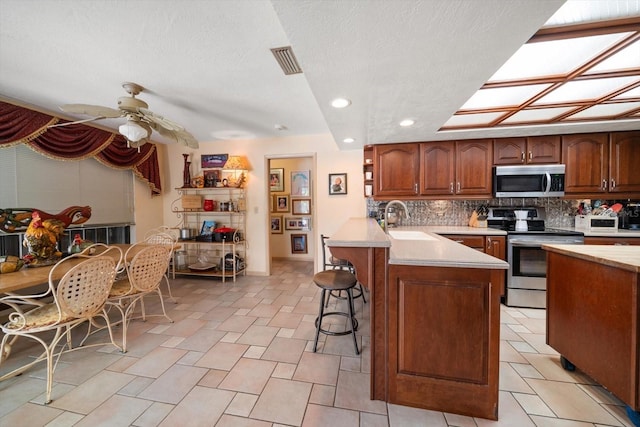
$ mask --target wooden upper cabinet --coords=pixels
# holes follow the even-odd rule
[[[374,145],[374,195],[379,196],[414,196],[418,195],[418,186],[419,164],[420,157],[419,152],[420,148],[418,143],[386,144]]]
[[[527,137],[527,149],[526,160],[528,164],[556,164],[561,162],[561,140],[560,136],[555,135],[553,136],[543,136]]]
[[[591,194],[606,193],[608,186],[609,152],[609,134],[604,133],[596,134],[579,134],[562,136],[562,158],[566,166],[565,189],[565,194]]]
[[[632,131],[630,132],[621,132],[611,133],[609,173],[609,191],[617,193],[628,192],[640,192],[640,131]]]
[[[536,136],[534,137],[526,137],[502,138],[494,140],[493,157],[493,165],[499,165],[536,164],[555,164],[560,163],[561,149],[561,141],[560,136]]]
[[[516,138],[502,138],[494,140],[493,165],[511,165],[524,164],[526,160],[526,138],[522,137]]]
[[[472,195],[476,196],[481,195],[491,196],[492,192],[492,171],[491,162],[493,155],[493,140],[489,139],[484,140],[462,141],[456,141],[456,186],[455,191],[457,195]]]
[[[455,142],[451,141],[443,142],[420,143],[420,195],[451,195],[455,194]]]

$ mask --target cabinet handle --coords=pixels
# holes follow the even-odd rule
[[[530,150],[528,153],[528,159],[531,160],[532,160],[532,153]]]
[[[459,194],[461,187],[461,186],[460,182],[457,182],[457,191]]]
[[[521,162],[523,162],[524,164],[525,158],[525,153],[523,152],[521,152]]]
[[[417,195],[418,191],[418,184],[416,183],[414,183],[414,193],[416,193]]]
[[[464,240],[453,240],[454,242],[464,244]]]
[[[453,182],[450,182],[450,193],[453,194],[454,192],[454,186]]]
[[[602,182],[602,190],[606,190],[607,188],[607,180],[603,179]]]
[[[491,249],[492,242],[491,238],[487,237],[487,248],[488,250]]]
[[[611,179],[610,189],[612,190],[615,189],[616,185],[615,179]]]

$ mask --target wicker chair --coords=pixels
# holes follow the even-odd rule
[[[107,300],[108,305],[116,307],[120,311],[122,322],[122,350],[126,353],[127,335],[128,324],[132,319],[137,302],[141,302],[142,320],[146,319],[145,307],[141,300],[146,296],[155,292],[159,297],[164,317],[173,323],[165,310],[162,293],[159,286],[167,270],[169,261],[167,245],[151,245],[143,242],[131,246],[125,254],[125,259],[129,260],[129,254],[133,251],[138,251],[126,266],[126,276],[113,284]]]
[[[119,349],[123,349],[115,343],[105,308],[105,304],[122,258],[122,251],[117,247],[109,247],[107,251],[116,251],[111,254],[106,253],[91,257],[85,254],[75,254],[60,261],[50,270],[47,292],[35,295],[12,295],[0,298],[0,303],[10,306],[14,311],[9,315],[8,322],[0,327],[4,335],[0,344],[0,365],[11,354],[11,345],[17,337],[27,337],[39,342],[44,348],[44,352],[33,361],[1,376],[0,381],[22,373],[36,363],[46,359],[47,365],[46,404],[50,403],[54,371],[60,357],[63,353],[80,348],[72,348],[71,331],[85,322],[95,325],[94,317],[103,317],[107,323],[111,343]],[[67,271],[57,284],[52,278],[59,269]],[[56,331],[52,338],[50,331]],[[61,349],[55,349],[62,343]],[[101,343],[91,345],[105,345]]]
[[[146,233],[144,239],[144,243],[166,245],[170,250],[168,256],[170,263],[170,267],[175,268],[175,264],[171,262],[173,258],[173,254],[175,246],[178,240],[177,236],[172,233],[170,228],[166,226],[162,226],[157,228],[153,229]],[[172,302],[177,303],[177,300],[173,297],[169,279],[169,267],[164,277],[165,284],[166,282],[169,297]],[[172,276],[175,280],[175,269]]]

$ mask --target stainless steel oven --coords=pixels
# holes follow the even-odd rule
[[[509,264],[509,268],[507,272],[505,302],[509,306],[540,308],[546,308],[546,252],[542,248],[542,244],[584,244],[584,235],[579,232],[549,228],[545,226],[546,213],[543,207],[493,207],[489,208],[488,223],[489,227],[502,229],[507,232],[507,260]],[[527,211],[526,220],[527,225],[524,229],[516,230],[516,222],[515,211]]]
[[[546,251],[540,247],[544,244],[584,244],[584,236],[580,233],[571,232],[561,230],[545,229],[540,231],[526,232],[508,232],[507,241],[507,257],[509,264],[506,294],[506,305],[519,307],[546,308]]]

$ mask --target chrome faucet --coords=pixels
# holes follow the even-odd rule
[[[404,209],[405,217],[405,218],[409,219],[410,217],[407,205],[402,201],[400,200],[393,200],[389,202],[388,202],[385,208],[384,216],[385,226],[385,233],[388,233],[388,229],[391,227],[395,226],[395,220],[392,224],[388,221],[389,217],[389,208],[393,205],[397,205],[395,204],[402,205],[400,206]]]

